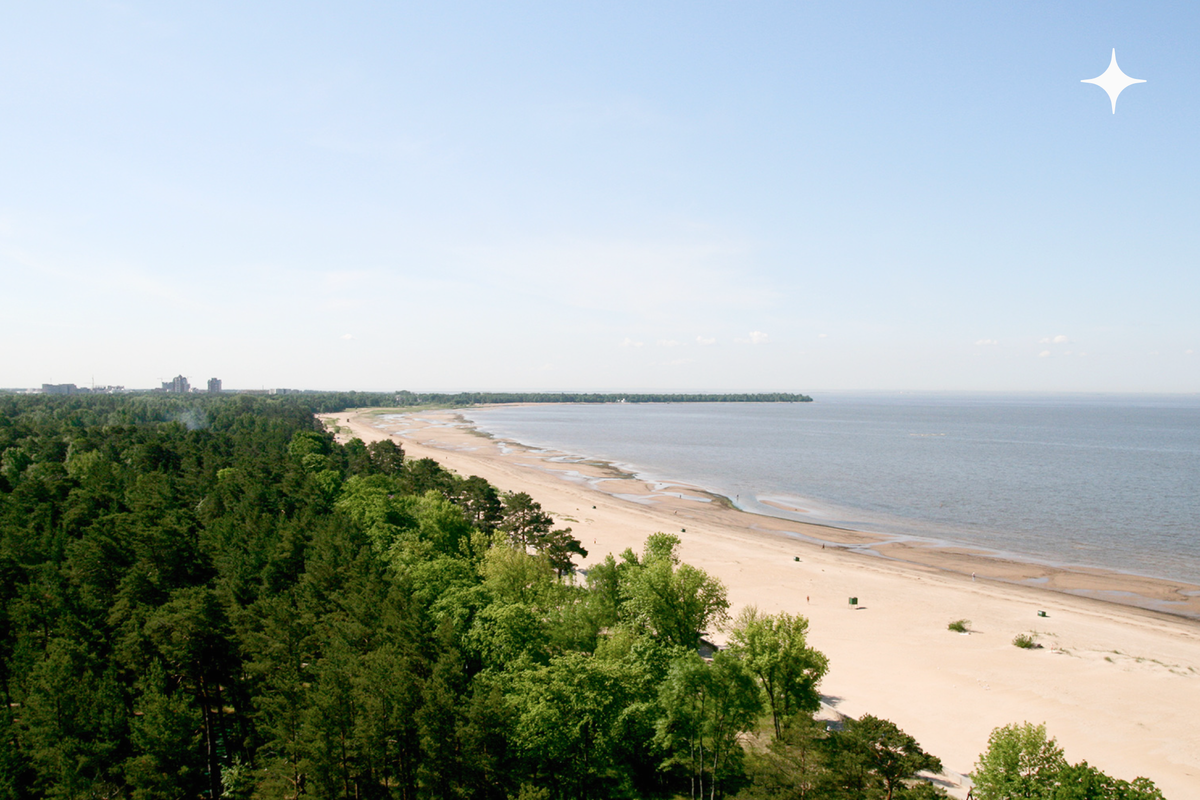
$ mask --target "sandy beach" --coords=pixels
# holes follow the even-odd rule
[[[680,535],[683,559],[722,579],[735,612],[751,603],[768,612],[802,613],[810,619],[810,643],[830,658],[830,672],[820,687],[830,705],[850,717],[869,713],[892,720],[943,760],[950,776],[970,772],[993,727],[1015,722],[1045,722],[1072,762],[1082,760],[1120,778],[1149,777],[1173,800],[1200,796],[1200,622],[1177,614],[1200,616],[1200,586],[1087,569],[1064,569],[986,557],[965,548],[938,548],[883,542],[878,536],[744,513],[695,486],[645,483],[606,464],[480,436],[452,411],[425,411],[388,419],[376,411],[322,415],[343,441],[353,436],[369,441],[394,435],[410,458],[432,458],[462,476],[479,475],[504,491],[526,491],[562,525],[570,526],[589,552],[583,567],[630,547],[638,551],[647,535],[660,530]],[[1016,634],[1036,632],[1041,649],[1023,650],[1010,644]],[[1123,599],[1174,610],[1174,615],[1094,598]],[[948,622],[969,619],[971,634],[950,633]],[[951,786],[954,796],[965,796],[965,787]]]

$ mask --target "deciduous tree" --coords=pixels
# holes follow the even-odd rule
[[[772,716],[776,738],[781,737],[785,723],[798,713],[810,714],[818,709],[820,700],[817,687],[828,666],[827,657],[807,645],[806,637],[808,622],[803,616],[781,613],[773,616],[761,614],[755,606],[748,606],[738,615],[730,636],[730,651],[743,660],[763,688]]]
[[[696,648],[701,632],[711,625],[720,623],[727,618],[728,602],[725,589],[719,581],[698,568],[677,562],[676,550],[679,540],[669,535],[664,539],[650,539],[642,562],[634,569],[630,569],[621,582],[622,614],[631,621],[644,627],[665,644]]]
[[[659,699],[663,714],[656,728],[655,742],[669,753],[667,763],[683,766],[690,776],[691,797],[696,798],[715,798],[721,796],[723,780],[742,752],[738,744],[738,736],[752,727],[762,709],[761,693],[753,677],[741,662],[727,653],[718,653],[710,664],[692,652],[673,662],[661,689]]]
[[[980,756],[972,775],[975,785],[975,793],[979,800],[1007,800],[1011,798],[1052,798],[1055,790],[1055,779],[1067,764],[1062,750],[1054,738],[1048,738],[1044,724],[1035,725],[1027,722],[1020,725],[1012,724],[994,729],[989,737],[987,750]]]

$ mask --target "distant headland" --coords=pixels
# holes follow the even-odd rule
[[[790,393],[593,393],[565,392],[430,392],[417,393],[405,390],[389,392],[302,390],[280,388],[239,390],[224,389],[220,378],[208,379],[207,390],[192,386],[187,378],[181,375],[155,389],[127,389],[122,386],[77,386],[73,384],[42,384],[41,389],[9,389],[0,391],[34,394],[71,395],[104,394],[127,394],[145,392],[173,394],[220,394],[303,395],[316,402],[316,411],[324,412],[353,407],[418,406],[460,407],[478,405],[534,403],[779,403],[813,402],[809,395]]]

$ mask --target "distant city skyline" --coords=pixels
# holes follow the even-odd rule
[[[73,7],[26,3],[8,10],[0,42],[0,254],[5,313],[0,316],[0,387],[88,381],[153,389],[182,370],[197,387],[216,374],[229,387],[380,390],[1188,392],[1200,392],[1200,280],[1199,185],[1200,12],[1190,7],[1107,4],[577,3],[300,6],[280,3],[133,3]],[[1121,92],[1117,114],[1094,84],[1115,49],[1122,73],[1147,81]]]

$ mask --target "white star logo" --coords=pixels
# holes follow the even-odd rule
[[[1118,96],[1123,89],[1133,84],[1146,82],[1145,80],[1133,79],[1122,72],[1117,63],[1114,47],[1110,64],[1106,71],[1096,78],[1080,81],[1086,83],[1092,83],[1103,89],[1110,96],[1112,107],[1112,113],[1115,114],[1115,108]]]

